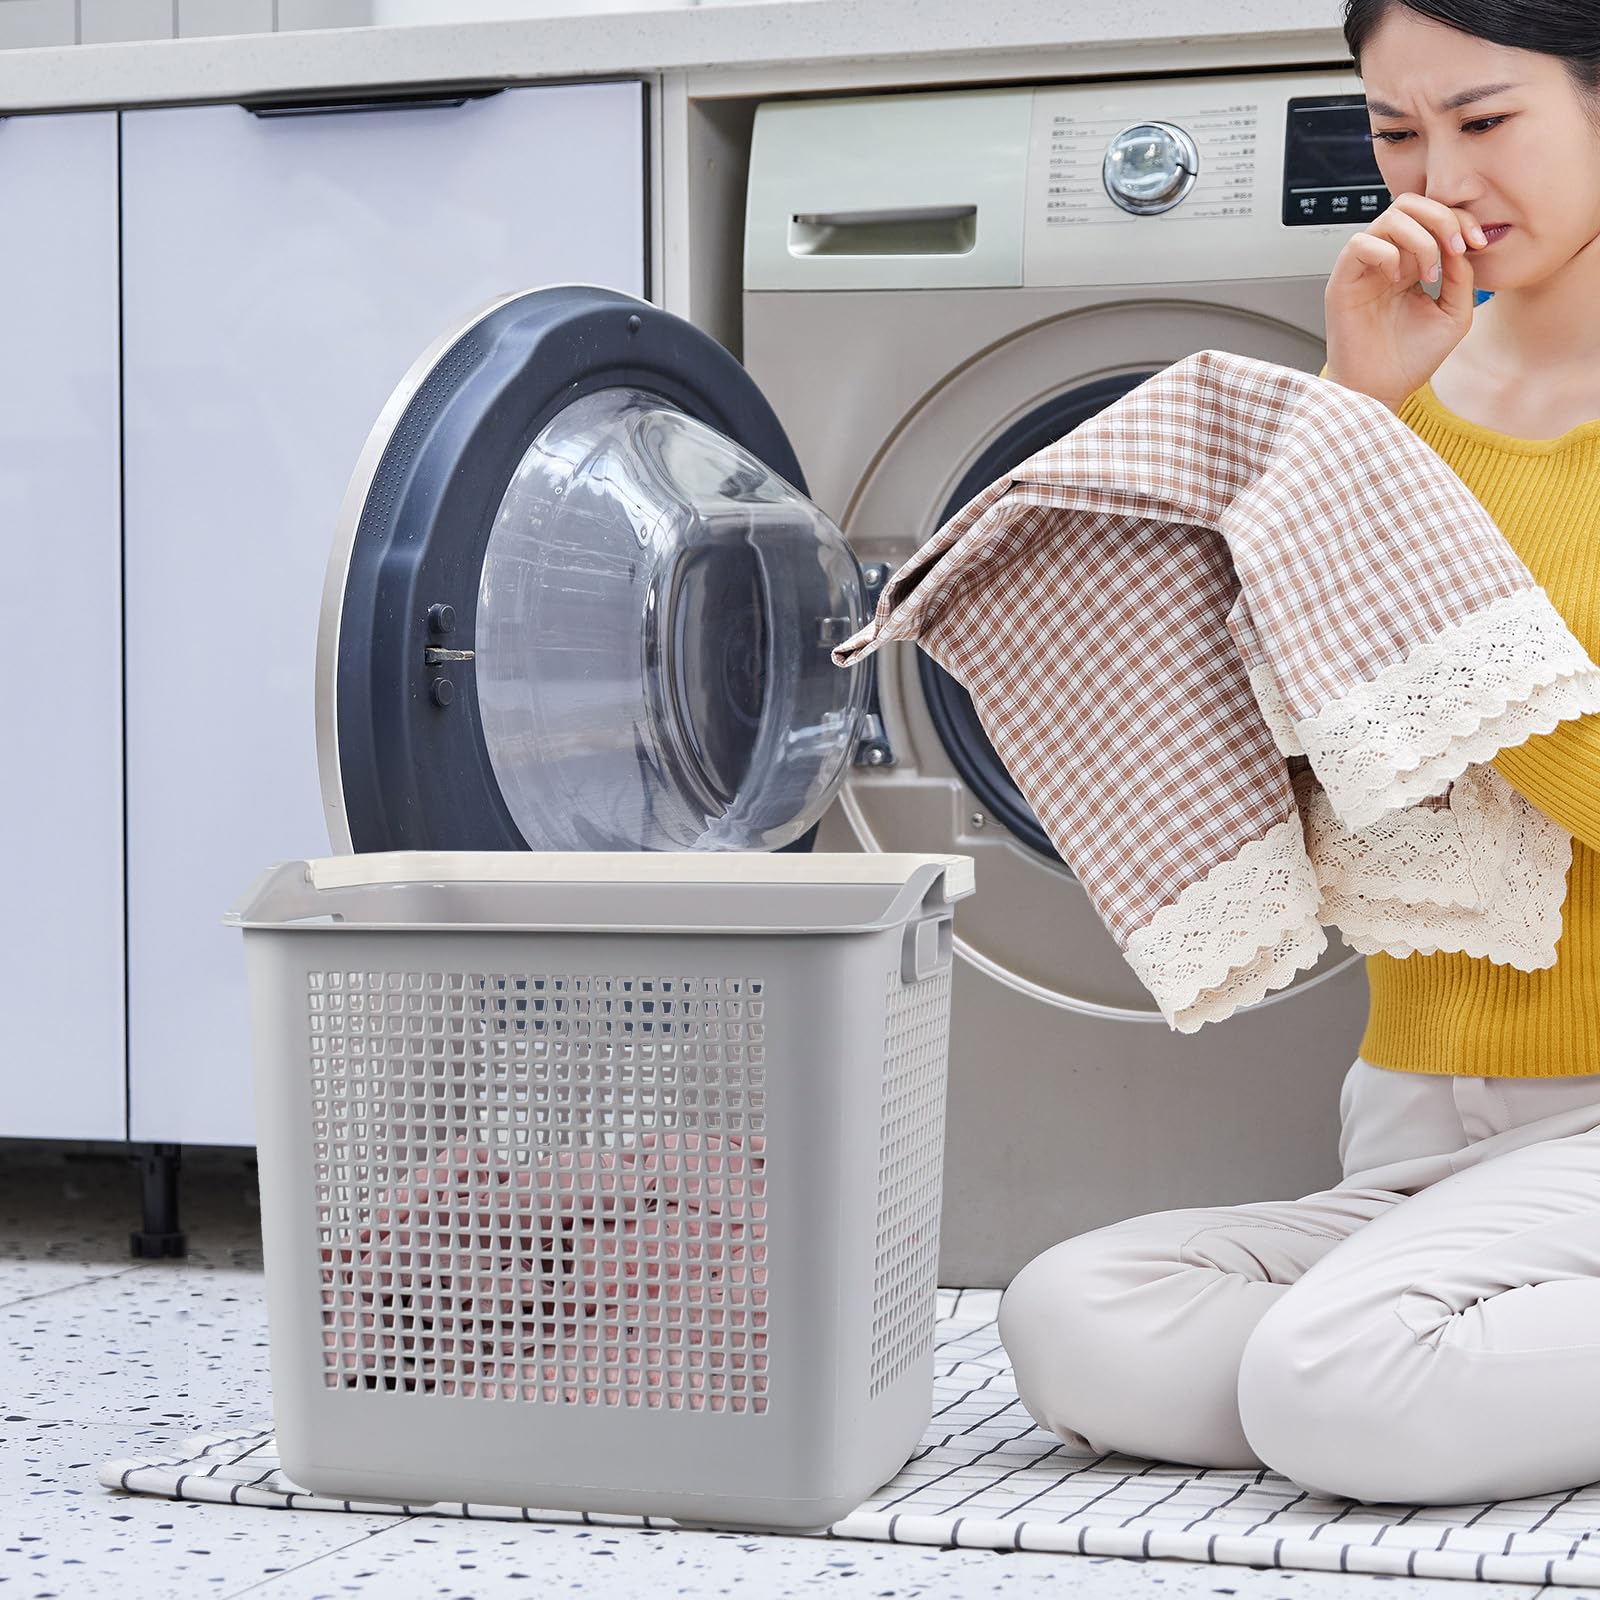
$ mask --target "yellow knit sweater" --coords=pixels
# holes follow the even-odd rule
[[[1452,951],[1398,958],[1380,954],[1366,958],[1371,1004],[1359,1054],[1375,1066],[1422,1073],[1520,1077],[1600,1073],[1600,715],[1589,714],[1501,751],[1491,763],[1516,790],[1574,835],[1556,964],[1533,973]],[[1444,408],[1427,383],[1405,401],[1398,416],[1450,466],[1484,507],[1593,659],[1600,660],[1600,419],[1588,421],[1553,440],[1522,440],[1469,421]]]

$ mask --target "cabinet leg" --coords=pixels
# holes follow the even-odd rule
[[[181,1163],[181,1146],[174,1144],[151,1144],[134,1149],[133,1158],[140,1166],[142,1194],[143,1228],[131,1234],[130,1245],[132,1256],[144,1258],[182,1257],[186,1255],[186,1236],[179,1226],[178,1176]]]

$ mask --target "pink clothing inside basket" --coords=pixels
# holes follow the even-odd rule
[[[351,1247],[322,1249],[324,1282],[355,1314],[325,1321],[324,1344],[329,1360],[377,1345],[387,1368],[436,1393],[739,1410],[767,1390],[764,1139],[667,1131],[640,1133],[620,1149],[540,1150],[531,1161],[515,1162],[500,1151],[460,1142],[373,1192]]]

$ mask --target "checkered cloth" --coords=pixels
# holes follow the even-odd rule
[[[893,640],[912,640],[967,689],[992,745],[1134,971],[1175,1031],[1192,1032],[1287,984],[1325,950],[1331,925],[1358,951],[1462,950],[1529,970],[1554,964],[1572,838],[1486,765],[1496,751],[1600,707],[1600,671],[1480,504],[1442,459],[1378,401],[1294,369],[1209,349],[1170,366],[976,495],[890,577],[870,623],[832,651],[843,667]]]

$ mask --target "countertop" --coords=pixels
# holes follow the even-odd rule
[[[771,0],[504,21],[388,26],[0,51],[0,112],[187,102],[445,82],[566,80],[676,72],[706,74],[795,63],[903,63],[906,83],[935,68],[940,78],[1006,76],[1015,60],[1048,52],[1053,73],[1070,73],[1074,56],[1131,50],[1153,71],[1171,70],[1187,47],[1193,59],[1216,63],[1221,45],[1229,67],[1273,64],[1274,59],[1349,61],[1339,29],[1340,0],[1120,0],[1011,0],[993,8],[967,0]]]

